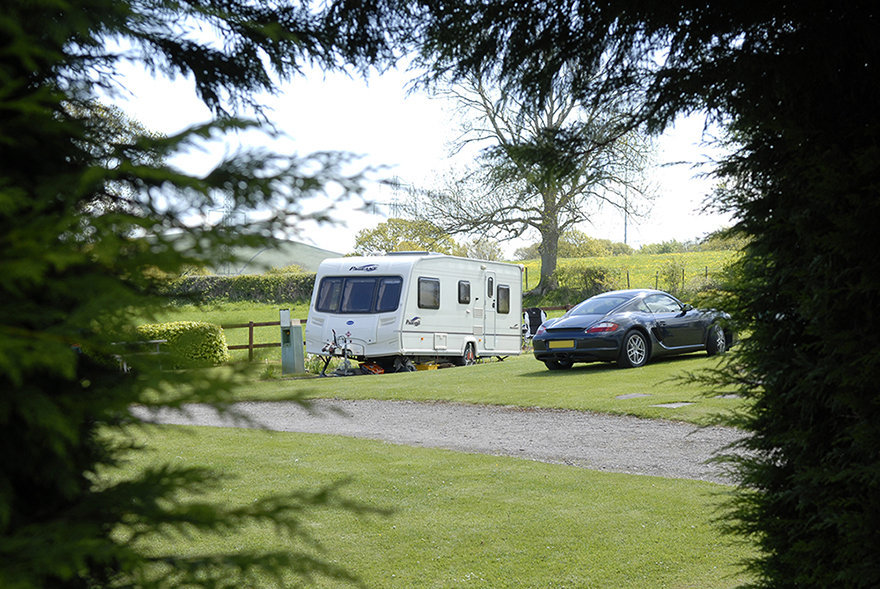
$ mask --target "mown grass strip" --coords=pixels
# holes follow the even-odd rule
[[[355,502],[392,510],[390,515],[356,516],[350,512],[321,509],[309,514],[308,529],[322,542],[318,554],[358,575],[368,587],[520,587],[699,587],[707,589],[733,587],[749,580],[738,571],[737,563],[750,554],[751,547],[731,543],[710,522],[728,488],[710,483],[605,473],[515,459],[407,447],[338,437],[216,428],[186,428],[168,426],[139,429],[136,435],[152,453],[140,453],[125,469],[141,468],[150,460],[169,460],[181,466],[208,466],[234,477],[207,498],[241,506],[259,497],[347,480],[342,493]],[[152,553],[196,554],[235,549],[302,549],[268,528],[251,527],[228,537],[156,538],[142,548]],[[339,581],[315,578],[310,587],[337,587]]]
[[[239,389],[238,400],[265,399],[289,395],[294,390],[313,398],[370,399],[453,402],[583,410],[642,417],[670,419],[702,424],[721,413],[741,408],[744,401],[715,394],[699,386],[682,382],[685,373],[716,367],[719,360],[698,353],[680,357],[655,360],[639,369],[620,369],[610,364],[576,364],[571,370],[551,372],[530,354],[470,366],[418,372],[336,378],[256,381]],[[655,405],[690,403],[676,408],[655,407]]]

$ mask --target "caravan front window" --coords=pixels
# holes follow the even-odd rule
[[[318,295],[316,299],[316,310],[323,312],[334,312],[338,310],[342,292],[343,278],[324,278],[321,282]]]
[[[322,279],[319,288],[315,307],[318,312],[360,314],[390,312],[397,309],[402,289],[402,278],[395,276],[359,276],[355,277],[326,277]]]
[[[342,299],[341,312],[346,313],[368,313],[371,311],[376,282],[375,278],[371,277],[367,278],[350,278],[346,279]]]
[[[402,288],[402,279],[398,277],[382,277],[379,282],[376,312],[386,312],[395,311],[398,306]]]

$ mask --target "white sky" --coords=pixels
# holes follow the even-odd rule
[[[384,167],[374,178],[396,176],[415,186],[430,186],[432,180],[450,164],[449,143],[458,136],[458,125],[449,104],[421,93],[406,94],[409,76],[398,71],[372,75],[368,81],[339,74],[314,73],[284,85],[278,95],[265,97],[264,104],[270,108],[269,118],[288,138],[270,144],[264,135],[248,134],[240,138],[231,138],[207,151],[176,158],[173,163],[191,173],[205,173],[224,151],[234,150],[237,143],[263,143],[275,151],[304,155],[316,151],[346,151],[362,156],[358,165]],[[699,212],[711,187],[710,182],[694,177],[699,173],[686,164],[655,169],[652,176],[659,193],[646,217],[628,222],[627,242],[634,247],[674,239],[681,241],[697,238],[731,223],[727,217]],[[197,98],[191,81],[155,79],[143,71],[129,67],[120,71],[126,94],[113,101],[150,130],[169,134],[210,119],[210,113]],[[352,251],[357,230],[374,227],[386,217],[362,212],[344,205],[337,214],[339,225],[305,225],[297,239],[328,250],[344,253]],[[704,162],[710,149],[701,145],[702,118],[695,117],[680,121],[658,141],[658,164],[677,161]],[[597,213],[593,223],[580,228],[593,237],[624,241],[623,213],[608,210]],[[392,191],[376,182],[368,184],[366,198],[384,203],[394,198]],[[502,249],[509,255],[526,242],[501,243]],[[529,241],[537,241],[537,233]]]

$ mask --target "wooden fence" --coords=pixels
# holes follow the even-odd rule
[[[267,343],[254,343],[254,328],[257,327],[281,326],[280,320],[272,322],[255,322],[251,321],[247,323],[220,325],[224,330],[229,329],[237,329],[246,328],[249,330],[248,335],[248,344],[226,346],[230,350],[239,350],[248,349],[248,360],[253,362],[254,350],[258,348],[262,348],[281,347],[281,342]],[[291,323],[297,322],[302,325],[304,321],[297,319],[292,319]]]

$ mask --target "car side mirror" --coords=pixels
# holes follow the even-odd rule
[[[694,309],[694,307],[690,304],[683,304],[682,310],[685,314],[686,313]]]

